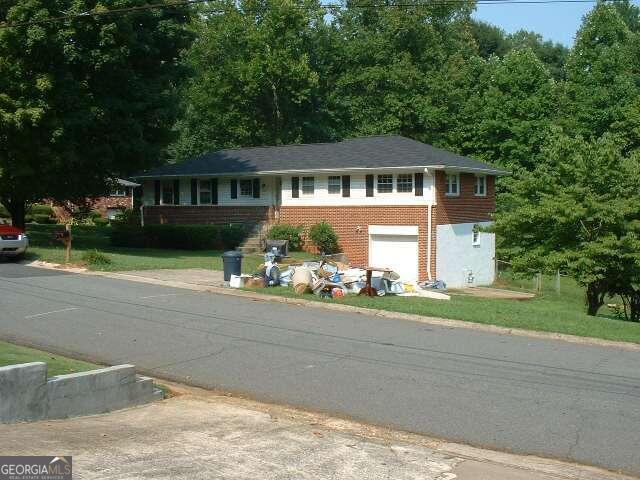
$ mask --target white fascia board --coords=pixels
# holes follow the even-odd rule
[[[397,225],[368,225],[368,231],[369,235],[396,235],[417,236],[419,231],[419,226]]]
[[[511,174],[504,170],[488,168],[472,168],[450,167],[443,165],[422,165],[410,166],[384,167],[333,168],[321,169],[277,170],[271,171],[266,171],[226,173],[187,174],[147,175],[139,175],[131,178],[184,178],[217,177],[251,177],[277,175],[281,176],[286,175],[294,175],[324,173],[350,173],[373,172],[390,172],[408,170],[429,172],[431,170],[444,170],[453,172],[484,173],[498,176]]]

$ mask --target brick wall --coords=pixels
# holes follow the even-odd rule
[[[436,171],[436,192],[437,214],[436,218],[437,224],[469,223],[479,221],[486,221],[491,220],[491,216],[495,211],[495,176],[487,176],[487,195],[483,197],[474,196],[475,175],[464,173],[460,174],[460,195],[456,197],[445,196],[445,173],[442,171]]]
[[[426,264],[427,240],[427,206],[371,206],[337,207],[281,206],[279,222],[309,227],[324,220],[332,225],[339,237],[340,246],[349,257],[353,265],[364,266],[368,265],[369,247],[368,225],[417,225],[419,229],[419,277],[424,280],[427,276]],[[435,251],[432,256],[433,273],[435,271]],[[306,248],[313,251],[313,245],[307,242]]]
[[[91,202],[91,208],[100,212],[105,219],[107,215],[107,210],[112,208],[129,209],[133,209],[133,201],[130,195],[125,196],[112,196],[100,197],[96,199]]]
[[[260,206],[239,206],[235,207],[217,206],[144,206],[144,220],[146,224],[216,224],[269,222],[273,221],[274,216],[272,207]]]

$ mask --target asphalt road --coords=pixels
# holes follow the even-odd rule
[[[65,274],[5,263],[0,265],[0,336],[82,355],[106,363],[131,363],[157,376],[248,395],[256,399],[294,405],[415,432],[497,449],[567,459],[640,475],[640,354],[627,351],[440,327],[417,323],[249,300],[84,275]]]

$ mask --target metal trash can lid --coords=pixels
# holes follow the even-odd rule
[[[242,252],[233,250],[235,251],[228,251],[223,253],[222,257],[233,258],[243,257],[243,256]]]

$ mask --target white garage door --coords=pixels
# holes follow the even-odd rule
[[[379,267],[390,268],[399,274],[403,281],[414,281],[418,279],[418,237],[414,235],[371,234],[370,239],[369,265],[373,267]]]

